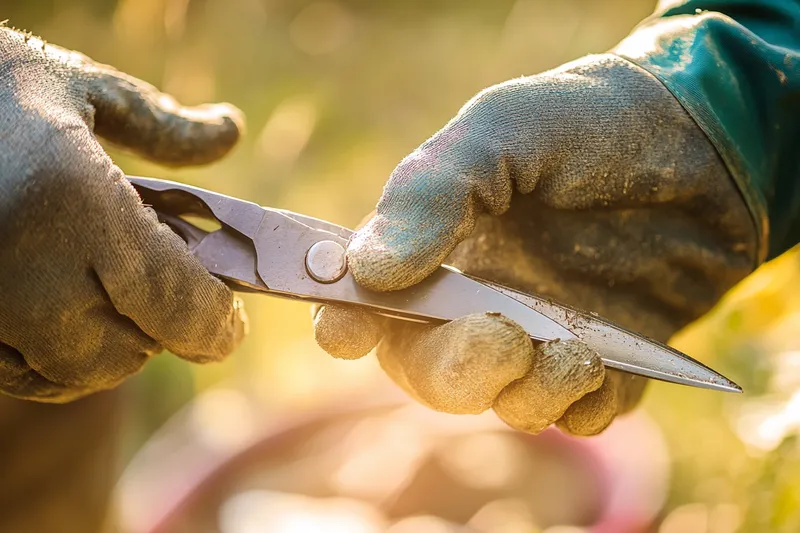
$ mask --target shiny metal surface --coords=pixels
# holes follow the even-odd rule
[[[601,355],[604,363],[607,367],[659,380],[726,392],[742,392],[742,388],[724,376],[674,348],[632,332],[594,315],[536,296],[513,290],[487,281],[482,281],[497,291],[515,299],[557,321],[568,326],[575,335]]]
[[[305,263],[307,250],[320,241],[334,241],[345,249],[352,231],[323,221],[284,211],[260,207],[261,219],[254,230],[252,221],[243,225],[238,219],[239,211],[225,208],[223,204],[228,197],[182,184],[147,178],[129,177],[145,203],[153,206],[161,218],[186,240],[191,251],[210,272],[224,278],[240,289],[254,290],[292,299],[304,299],[312,302],[360,305],[384,316],[426,323],[446,322],[469,314],[484,312],[498,312],[521,325],[534,340],[570,339],[575,337],[569,330],[535,310],[447,267],[443,267],[421,283],[405,290],[385,293],[370,291],[359,286],[348,271],[335,283],[320,283],[307,273]],[[176,217],[187,213],[188,208],[191,214],[213,217],[223,225],[221,230],[206,234],[186,227],[188,223]],[[238,231],[228,230],[247,226],[248,235],[237,235]],[[215,208],[203,209],[198,203],[212,202]],[[249,207],[241,213],[252,220],[252,211]]]
[[[310,274],[307,252],[324,242],[329,252],[338,246],[345,250],[352,231],[334,224],[291,212],[261,207],[255,204],[178,183],[148,178],[130,177],[145,202],[153,206],[161,218],[186,240],[190,250],[210,272],[224,279],[237,290],[257,291],[283,297],[323,303],[340,303],[363,306],[379,314],[393,318],[429,323],[444,322],[478,312],[498,312],[521,325],[533,339],[540,341],[579,338],[600,353],[606,366],[634,374],[679,384],[728,392],[742,392],[740,387],[720,374],[675,349],[626,330],[599,317],[541,298],[467,276],[449,267],[443,266],[421,283],[404,290],[385,293],[370,291],[359,286],[346,269],[341,277],[333,282],[320,282]],[[200,215],[216,219],[223,225],[219,231],[206,232],[180,218],[187,214]],[[325,265],[322,280],[332,276]]]
[[[340,244],[336,242],[328,240],[324,240],[316,243],[310,247],[306,254],[305,266],[309,274],[317,281],[323,283],[331,283],[339,280],[345,273],[347,268],[346,255],[346,249]]]

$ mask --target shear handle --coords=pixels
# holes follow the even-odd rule
[[[152,206],[159,214],[184,215],[191,214],[217,221],[224,226],[234,230],[252,240],[263,218],[264,209],[254,203],[184,184],[157,179],[129,176],[128,180],[135,186],[145,204]]]

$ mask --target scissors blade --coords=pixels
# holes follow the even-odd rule
[[[422,282],[407,289],[390,292],[376,292],[360,287],[348,271],[335,283],[319,283],[305,269],[306,252],[315,244],[323,240],[332,241],[346,248],[353,231],[334,224],[296,213],[268,208],[187,185],[161,180],[130,177],[131,181],[148,202],[173,214],[176,207],[159,195],[188,195],[202,202],[223,225],[223,229],[209,233],[190,230],[182,232],[192,252],[210,272],[246,288],[284,297],[319,302],[361,306],[388,317],[427,323],[442,323],[473,313],[497,312],[518,323],[533,339],[541,341],[580,339],[600,354],[606,366],[630,373],[674,383],[727,392],[742,392],[740,387],[720,374],[675,349],[624,329],[600,318],[551,301],[465,275],[450,267],[443,266]]]
[[[669,346],[625,329],[602,318],[541,297],[521,292],[483,280],[483,283],[561,323],[566,323],[578,338],[600,354],[605,366],[646,377],[678,384],[726,392],[742,392],[741,387],[724,376],[687,355]]]

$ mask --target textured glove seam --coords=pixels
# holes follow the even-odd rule
[[[719,130],[710,118],[704,117],[702,112],[694,106],[691,100],[684,95],[681,87],[675,86],[669,80],[664,78],[633,59],[621,54],[613,53],[611,54],[622,59],[651,75],[663,85],[676,99],[692,119],[705,134],[721,158],[748,208],[756,233],[756,255],[754,269],[766,260],[768,254],[769,234],[769,221],[766,208],[766,201],[758,190],[750,185],[751,179],[742,165],[738,164],[734,149],[728,146],[728,141],[723,132]]]

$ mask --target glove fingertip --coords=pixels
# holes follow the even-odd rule
[[[601,360],[588,346],[579,341],[555,341],[541,344],[536,347],[531,370],[522,378],[512,383],[503,389],[495,401],[493,407],[497,415],[510,426],[526,433],[537,434],[561,418],[573,403],[602,386],[605,373]]]
[[[94,130],[96,134],[117,145],[156,162],[169,166],[182,166],[206,164],[218,160],[229,152],[237,143],[244,131],[244,118],[242,112],[231,104],[225,103],[206,104],[190,107],[180,105],[175,99],[144,82],[105,66],[96,65],[90,70],[89,99],[95,109]]]
[[[165,342],[166,347],[180,358],[198,364],[204,364],[223,361],[236,350],[249,332],[249,322],[244,304],[240,298],[234,295],[226,313],[217,312],[215,321],[212,313],[207,314],[204,321],[205,326],[198,335],[207,342],[175,343]],[[210,280],[215,283],[219,280]]]
[[[379,216],[374,218],[353,236],[348,247],[348,266],[357,282],[362,286],[371,290],[382,291],[401,290],[420,282],[433,273],[457,243],[454,237],[441,235],[432,229],[421,231],[411,225],[390,220],[385,217]]]
[[[402,289],[411,284],[416,277],[405,265],[406,261],[402,256],[402,250],[398,250],[392,242],[387,242],[386,235],[389,223],[376,216],[352,236],[347,251],[347,263],[350,271],[359,285],[371,290],[380,291],[389,291]]]
[[[246,132],[244,113],[230,103],[212,103],[189,107],[179,107],[175,110],[176,118],[168,118],[167,122],[172,121],[176,130],[174,134],[174,146],[165,145],[179,157],[162,154],[158,155],[166,162],[179,165],[188,164],[206,164],[221,158],[231,151]]]
[[[332,306],[321,306],[314,315],[314,336],[317,343],[322,349],[335,358],[352,360],[361,358],[369,353],[378,343],[382,335],[379,318],[359,308]]]
[[[230,122],[228,128],[233,133],[229,136],[234,137],[234,142],[246,134],[246,122],[244,114],[239,108],[228,102],[219,102],[221,103],[207,104],[199,106],[193,109],[205,109],[204,112],[211,116],[221,117]]]
[[[617,413],[617,397],[615,388],[607,378],[603,385],[598,389],[587,394],[568,408],[556,424],[562,431],[577,436],[594,436],[604,431],[613,421]]]

